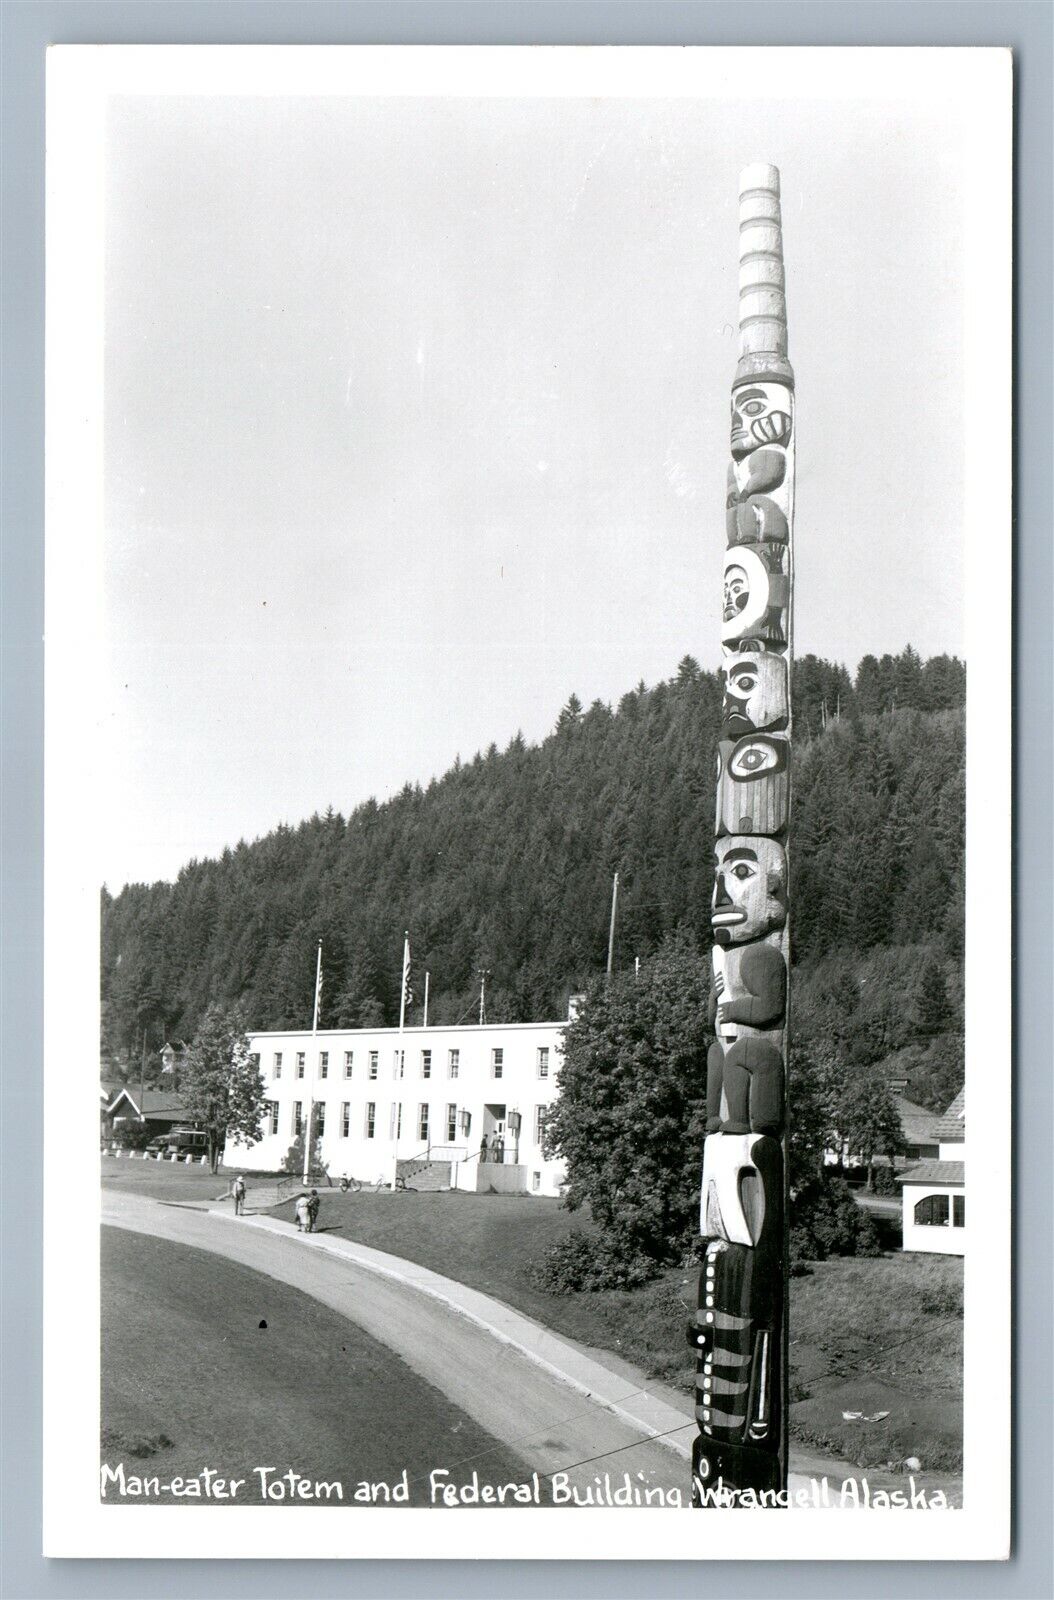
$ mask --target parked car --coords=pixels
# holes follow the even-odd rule
[[[208,1154],[208,1135],[204,1131],[187,1128],[176,1127],[166,1134],[154,1138],[146,1147],[148,1153],[156,1155],[171,1155],[171,1154],[199,1156]]]

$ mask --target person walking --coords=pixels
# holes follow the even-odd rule
[[[312,1188],[308,1198],[307,1205],[309,1220],[307,1232],[314,1232],[320,1208],[320,1199],[318,1195],[317,1189]]]
[[[234,1215],[240,1217],[243,1213],[243,1209],[246,1192],[246,1185],[242,1174],[237,1174],[232,1184],[231,1190],[234,1202]]]
[[[311,1222],[309,1206],[309,1196],[304,1192],[297,1198],[295,1209],[298,1233],[309,1231]]]

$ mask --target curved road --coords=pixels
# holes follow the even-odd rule
[[[298,1236],[201,1210],[163,1204],[135,1194],[103,1190],[102,1223],[209,1251],[288,1284],[341,1314],[399,1355],[412,1369],[517,1456],[528,1470],[544,1476],[563,1473],[585,1503],[587,1492],[600,1497],[630,1485],[642,1494],[645,1486],[665,1490],[667,1504],[689,1501],[690,1466],[679,1452],[646,1437],[642,1429],[575,1388],[433,1295],[317,1247]],[[543,1504],[552,1503],[543,1487]]]

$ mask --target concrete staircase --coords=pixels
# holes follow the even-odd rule
[[[403,1187],[420,1192],[434,1192],[450,1189],[452,1164],[448,1161],[436,1161],[420,1158],[398,1160],[396,1166],[397,1187]]]

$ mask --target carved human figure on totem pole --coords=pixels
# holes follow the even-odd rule
[[[784,547],[773,544],[742,544],[729,549],[725,556],[723,618],[721,636],[723,645],[741,650],[748,641],[756,641],[756,647],[783,648],[787,643],[786,618],[790,595],[789,579],[784,570]]]
[[[780,1135],[784,1118],[784,1027],[788,971],[783,953],[771,936],[782,930],[786,921],[787,862],[781,844],[767,837],[726,836],[717,840],[712,915],[715,940],[711,1019],[718,1036],[709,1049],[707,1065],[707,1133]]]
[[[750,732],[773,732],[786,728],[789,717],[786,662],[782,656],[768,651],[746,651],[728,654],[723,664],[725,683],[722,717],[723,729],[727,738],[736,739]]]
[[[785,544],[789,538],[787,494],[789,485],[787,448],[792,435],[793,401],[790,387],[778,383],[749,381],[733,389],[732,402],[731,445],[733,460],[729,468],[726,520],[728,544],[777,542]]]

